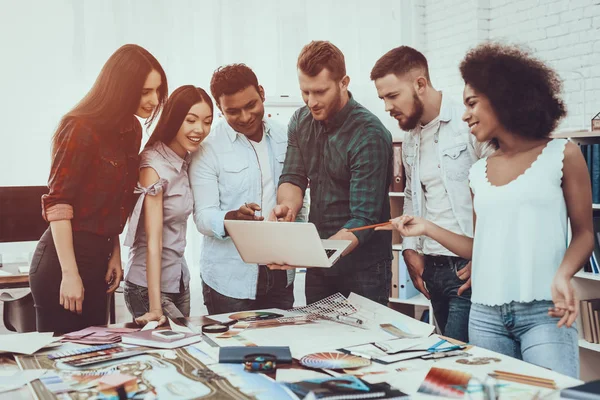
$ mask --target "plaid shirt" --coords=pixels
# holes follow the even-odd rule
[[[73,231],[85,231],[108,237],[119,235],[122,231],[134,203],[134,195],[133,191],[138,179],[139,153],[142,132],[140,123],[133,117],[119,127],[117,131],[106,131],[93,128],[80,120],[69,120],[58,134],[57,146],[53,156],[48,186],[50,190],[47,195],[42,196],[42,212],[47,221],[70,219]]]
[[[278,183],[292,183],[305,191],[309,181],[311,198],[309,219],[316,227],[322,239],[328,238],[343,228],[353,228],[388,221],[390,217],[390,205],[388,191],[392,175],[392,136],[376,116],[358,103],[350,96],[348,103],[325,124],[314,120],[307,106],[295,112],[289,124],[288,133],[289,142],[283,172]],[[391,259],[391,231],[363,230],[354,233],[359,241],[359,247],[334,265],[333,271],[349,266],[369,266],[383,259]]]

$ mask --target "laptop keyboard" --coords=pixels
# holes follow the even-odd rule
[[[337,250],[335,249],[325,249],[327,257],[330,258]]]

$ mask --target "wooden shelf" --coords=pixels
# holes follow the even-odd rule
[[[389,196],[392,197],[404,197],[404,192],[389,192]]]
[[[419,294],[411,298],[407,299],[402,299],[390,297],[389,302],[419,306],[429,307],[430,305],[430,301],[421,293],[419,293]]]
[[[592,208],[595,209],[600,209],[600,204],[592,204]]]
[[[597,344],[591,343],[583,339],[579,339],[579,347],[582,348],[583,348],[597,352],[600,352],[600,344]]]
[[[573,131],[557,132],[551,135],[551,138],[567,138],[565,139],[574,138],[593,138],[597,137],[600,138],[600,131],[579,130],[577,131]]]
[[[600,281],[600,274],[591,273],[587,272],[580,271],[573,276],[576,278],[577,278],[595,281]]]
[[[402,244],[393,244],[392,246],[392,250],[395,251],[402,251]]]

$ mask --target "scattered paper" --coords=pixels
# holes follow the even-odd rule
[[[53,332],[46,332],[42,333],[34,332],[28,333],[20,333],[0,335],[0,352],[7,352],[31,355],[45,346],[61,339],[53,337]]]
[[[432,325],[419,321],[359,295],[351,292],[347,300],[360,310],[351,316],[363,319],[370,329],[381,329],[380,324],[390,323],[393,324],[397,323],[401,325],[407,333],[419,336],[426,337],[432,333],[435,327]]]
[[[0,393],[6,392],[18,389],[34,380],[39,379],[47,371],[42,369],[43,370],[26,370],[22,371],[16,370],[0,370]]]
[[[141,331],[152,330],[157,328],[158,326],[158,321],[149,321],[141,330]]]
[[[279,382],[291,382],[289,383],[299,382],[304,380],[325,378],[330,376],[326,374],[321,372],[311,370],[299,369],[291,368],[293,369],[277,369],[276,376],[276,380]]]

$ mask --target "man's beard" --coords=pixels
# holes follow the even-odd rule
[[[413,95],[413,110],[410,115],[407,116],[406,122],[398,121],[400,128],[405,131],[409,131],[416,128],[417,125],[421,119],[424,111],[424,106],[422,101],[418,97],[415,92]]]

